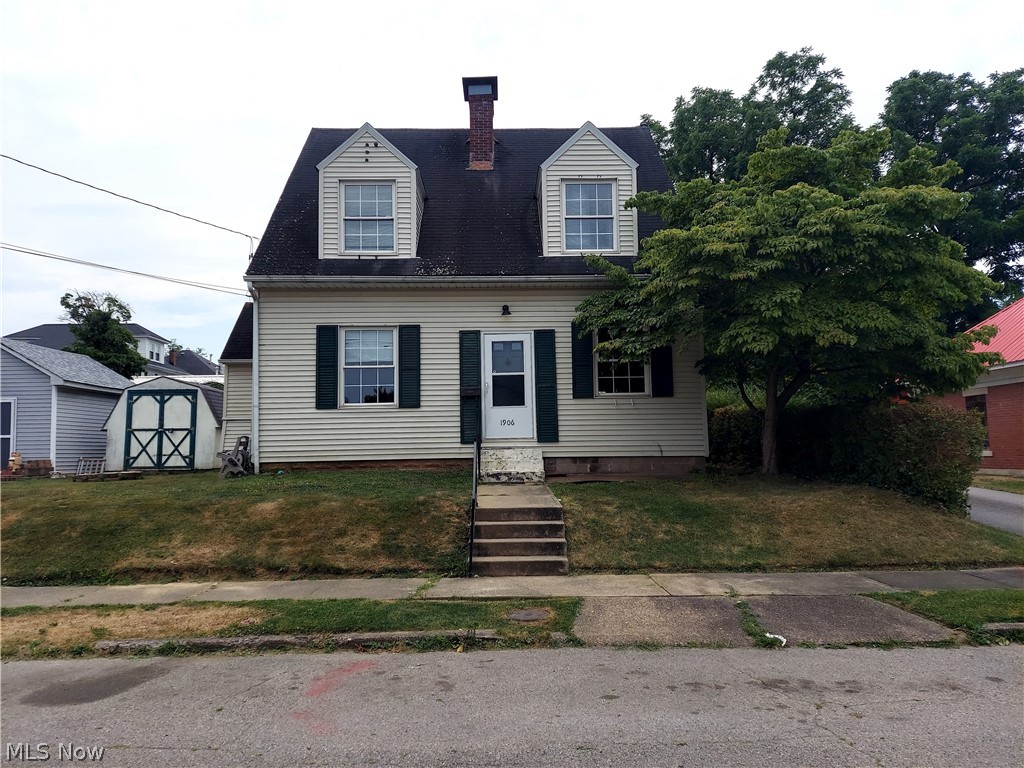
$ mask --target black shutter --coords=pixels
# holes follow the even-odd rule
[[[559,442],[558,421],[556,377],[555,330],[535,330],[534,336],[535,377],[537,440],[542,443]]]
[[[420,325],[403,325],[398,327],[398,368],[399,408],[420,408]]]
[[[315,408],[320,409],[337,409],[338,405],[339,364],[338,358],[339,342],[339,327],[335,325],[317,325],[316,330],[316,357]]]
[[[652,397],[674,397],[672,368],[673,358],[671,346],[664,346],[651,351],[650,364]]]
[[[594,379],[593,334],[588,332],[584,334],[583,338],[579,337],[580,328],[573,322],[572,327],[572,395],[574,399],[589,398],[594,398]]]
[[[474,443],[480,431],[481,377],[481,337],[479,331],[459,331],[460,399],[460,442],[465,445]]]

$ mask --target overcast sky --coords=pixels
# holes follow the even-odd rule
[[[462,76],[499,76],[496,128],[637,125],[643,112],[668,121],[675,99],[698,85],[744,92],[773,54],[810,46],[843,71],[861,125],[876,121],[890,83],[915,69],[986,76],[1024,66],[1024,2],[967,2],[703,2],[516,2],[493,8],[482,2],[257,2],[133,0],[0,0],[0,141],[3,153],[110,190],[259,237],[310,128],[373,125],[379,128],[460,127],[469,125],[460,85]],[[95,192],[4,159],[1,166],[0,232],[5,243],[143,272],[243,289],[249,240]],[[170,339],[218,357],[244,298],[3,251],[2,256],[2,332],[9,333],[58,319],[60,295],[73,290],[114,291],[134,309],[133,320]]]

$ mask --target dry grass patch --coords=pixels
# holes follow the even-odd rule
[[[459,573],[464,567],[468,527],[466,515],[472,482],[468,472],[410,472],[362,471],[261,475],[222,481],[215,473],[147,477],[136,483],[75,484],[60,479],[31,483],[32,489],[4,487],[3,573],[8,585],[180,580],[317,577],[336,575],[411,575],[428,572]]]
[[[176,604],[151,608],[123,607],[64,608],[4,616],[0,622],[0,645],[3,657],[39,657],[90,649],[96,641],[110,639],[188,637],[211,635],[234,626],[260,623],[270,615],[268,610],[253,607],[230,605],[190,605]]]

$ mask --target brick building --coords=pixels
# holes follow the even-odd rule
[[[988,345],[976,347],[976,351],[998,351],[1005,360],[1004,364],[992,367],[978,378],[975,386],[960,393],[948,395],[943,401],[956,408],[980,411],[987,427],[987,444],[983,455],[982,470],[1000,474],[1024,475],[1024,299],[1020,299],[978,325],[995,325],[999,330]]]

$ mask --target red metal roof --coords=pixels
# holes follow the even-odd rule
[[[973,349],[977,352],[987,351],[1000,353],[1007,363],[1015,362],[1024,360],[1024,299],[1020,299],[978,324],[975,328],[990,325],[996,326],[998,331],[988,345],[977,344]]]

